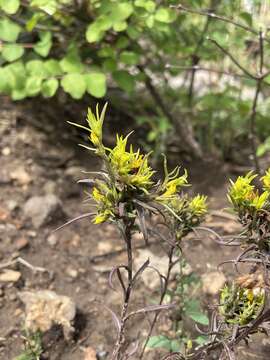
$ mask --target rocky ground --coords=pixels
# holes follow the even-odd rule
[[[113,265],[126,262],[122,242],[113,226],[108,224],[95,226],[87,219],[73,224],[54,233],[54,229],[68,220],[88,211],[87,205],[83,203],[83,187],[75,182],[83,176],[82,171],[98,169],[98,163],[93,157],[77,147],[77,134],[72,132],[63,120],[75,120],[63,112],[56,116],[44,105],[39,107],[30,103],[17,106],[3,98],[0,111],[0,359],[10,360],[21,353],[23,342],[24,324],[34,327],[38,323],[45,333],[43,339],[44,359],[57,360],[81,360],[107,359],[115,339],[115,332],[110,314],[101,304],[106,304],[116,312],[120,312],[121,295],[108,287],[108,275]],[[184,246],[184,251],[190,265],[190,270],[202,275],[203,283],[201,290],[204,307],[216,295],[219,287],[231,273],[230,267],[223,273],[217,271],[217,263],[234,255],[231,249],[222,249],[205,233],[201,239],[188,239]],[[221,211],[227,204],[224,177],[226,170],[210,166],[207,170],[193,166],[192,172],[196,189],[206,191],[210,196],[211,215],[207,217],[207,225],[223,234],[231,234],[238,230],[238,226],[233,217]],[[144,306],[156,300],[156,284],[151,276],[146,276],[137,290],[132,306]],[[150,244],[149,248],[145,249],[142,237],[136,236],[137,258],[142,262],[148,258],[163,267],[162,252],[157,244]],[[267,359],[268,342],[264,339],[264,345],[255,353],[252,347],[243,349],[243,359]],[[130,341],[135,340],[139,331],[143,337],[145,333],[142,326],[142,318],[138,318],[130,327]],[[168,330],[168,324],[161,318],[159,333]],[[161,356],[155,352],[148,352],[146,359],[157,359]],[[83,112],[75,112],[79,119],[84,116]],[[60,326],[52,325],[56,320]],[[108,142],[111,135],[107,130]]]

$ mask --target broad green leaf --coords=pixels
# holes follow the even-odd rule
[[[140,59],[140,55],[134,52],[129,51],[125,51],[120,54],[120,61],[124,63],[125,64],[130,65],[134,65],[138,64]]]
[[[133,77],[128,72],[123,70],[118,70],[120,71],[116,71],[112,74],[113,76],[113,78],[119,86],[119,87],[128,92],[130,92],[134,90],[135,85],[135,81]]]
[[[14,84],[14,79],[12,74],[10,70],[6,67],[0,67],[0,92],[3,93],[9,93],[11,90],[12,84]]]
[[[31,60],[27,62],[25,68],[26,66],[27,73],[32,76],[37,76],[43,78],[47,77],[49,74],[44,65],[44,62],[40,60]]]
[[[103,63],[103,69],[108,72],[112,72],[117,70],[117,64],[116,60],[112,59],[106,59]]]
[[[6,67],[10,72],[12,76],[11,77],[11,88],[14,89],[22,89],[25,87],[26,77],[26,70],[24,65],[22,61],[19,60],[10,64],[7,66]]]
[[[79,73],[83,71],[84,70],[84,66],[81,61],[80,57],[76,49],[72,49],[60,62],[60,65],[63,71],[69,73]]]
[[[49,75],[52,76],[57,76],[62,75],[63,71],[60,65],[59,61],[58,61],[54,59],[49,59],[43,63],[44,65],[44,67]]]
[[[252,27],[252,15],[250,13],[246,12],[242,12],[239,14],[240,18],[244,20],[248,26]]]
[[[156,336],[151,336],[147,343],[147,348],[161,348],[165,349],[169,351],[171,350],[171,340],[166,337],[162,335],[158,335]]]
[[[20,5],[20,1],[18,0],[0,0],[0,8],[5,12],[9,14],[15,14],[18,10]]]
[[[20,89],[16,89],[16,88],[12,90],[11,97],[13,101],[17,101],[25,99],[27,97],[27,93],[25,88]]]
[[[25,87],[27,95],[28,96],[32,97],[38,95],[41,90],[42,77],[38,76],[29,76],[31,77],[27,77]]]
[[[146,10],[149,12],[153,12],[154,11],[156,7],[156,3],[154,1],[148,0],[135,0],[135,6],[144,8]]]
[[[74,99],[81,99],[85,92],[87,87],[84,75],[77,73],[72,73],[64,76],[61,81],[61,85],[65,91],[66,92],[70,94]]]
[[[101,40],[105,32],[110,29],[112,25],[112,21],[110,17],[108,16],[105,16],[98,18],[96,21],[88,26],[86,32],[86,38],[89,43],[97,42],[97,41]]]
[[[176,17],[176,12],[171,9],[163,7],[158,9],[155,14],[155,19],[158,21],[165,23],[170,23],[174,21],[175,21]]]
[[[114,31],[119,32],[126,30],[127,26],[127,22],[123,21],[119,22],[114,23],[113,28]]]
[[[85,79],[87,86],[87,91],[93,96],[99,98],[103,97],[106,93],[106,76],[102,73],[97,73],[93,72],[85,75]]]
[[[55,0],[32,0],[29,6],[36,7],[42,10],[49,15],[53,15],[57,10],[57,1]]]
[[[57,79],[51,78],[53,79],[49,79],[42,82],[41,91],[42,95],[46,98],[48,98],[54,96],[58,88],[59,84]]]
[[[139,38],[141,33],[140,32],[135,26],[129,25],[127,29],[127,33],[132,40],[135,40]]]
[[[198,336],[195,340],[195,341],[198,345],[202,345],[204,344],[208,341],[208,337],[203,335]]]
[[[117,41],[115,46],[116,46],[117,49],[123,49],[127,47],[130,43],[130,40],[125,36],[120,36]]]
[[[185,303],[185,314],[196,322],[201,324],[203,325],[207,325],[209,324],[209,320],[207,316],[202,312],[199,301],[195,300],[188,301],[190,302]]]
[[[34,51],[40,55],[40,56],[44,57],[48,56],[49,53],[52,45],[52,36],[51,32],[47,31],[45,32],[41,32],[39,33],[40,41],[36,43],[34,47],[33,46]]]
[[[31,18],[27,21],[26,26],[26,30],[29,32],[31,32],[36,26],[39,20],[43,18],[44,16],[45,18],[45,15],[41,13],[34,13]]]
[[[24,47],[18,44],[6,44],[3,46],[2,55],[2,56],[6,61],[11,62],[12,62],[20,58],[24,53]]]
[[[16,42],[16,41],[21,30],[21,27],[14,22],[10,20],[7,18],[2,18],[4,19],[0,19],[0,39],[4,41],[11,42]]]
[[[127,19],[131,15],[133,11],[133,5],[127,2],[122,2],[114,5],[110,14],[110,17],[113,23],[121,22]]]

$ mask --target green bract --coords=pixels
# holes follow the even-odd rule
[[[192,198],[179,194],[187,183],[187,172],[185,171],[183,175],[179,176],[180,169],[177,166],[172,172],[168,172],[167,168],[166,157],[164,160],[164,167],[165,177],[162,182],[156,182],[153,177],[155,172],[149,164],[150,154],[142,154],[139,149],[135,151],[132,145],[128,146],[128,141],[130,134],[125,137],[121,135],[116,136],[115,146],[109,148],[104,145],[103,140],[103,125],[107,103],[100,112],[97,104],[95,114],[90,108],[88,111],[87,122],[87,126],[71,123],[76,126],[85,130],[89,133],[89,140],[94,147],[82,146],[94,152],[101,157],[104,162],[106,171],[99,173],[102,178],[94,180],[94,186],[91,193],[91,197],[95,201],[97,209],[94,223],[101,223],[105,221],[116,221],[124,216],[133,217],[138,205],[152,209],[152,205],[162,208],[168,217],[169,221],[173,223],[178,235],[186,233],[201,220],[206,212],[206,197],[198,195]],[[150,207],[146,204],[149,203]]]
[[[256,318],[262,309],[264,303],[265,297],[265,291],[260,288],[251,289],[243,288],[237,285],[233,284],[230,286],[226,286],[221,290],[220,297],[220,313],[228,324],[232,324],[245,325],[251,321]]]

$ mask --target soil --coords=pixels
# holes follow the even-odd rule
[[[72,128],[64,120],[79,121],[85,117],[85,111],[81,107],[63,110],[59,107],[54,108],[46,103],[26,102],[20,106],[3,99],[0,111],[0,266],[19,256],[33,266],[46,268],[49,272],[38,272],[20,263],[7,267],[21,273],[20,279],[16,282],[0,283],[0,359],[7,360],[13,359],[21,353],[23,344],[23,323],[24,307],[19,298],[18,293],[25,290],[48,289],[70,297],[75,301],[78,312],[75,322],[76,333],[73,340],[65,341],[60,327],[55,327],[43,337],[44,358],[52,360],[87,360],[84,350],[90,347],[97,352],[99,359],[108,359],[116,336],[116,331],[109,311],[104,308],[103,303],[117,313],[120,311],[121,293],[114,291],[108,286],[108,276],[112,266],[126,261],[122,242],[119,235],[112,225],[93,225],[89,219],[79,221],[55,233],[52,231],[67,220],[89,211],[88,205],[83,203],[85,187],[75,182],[86,175],[80,172],[98,170],[100,163],[91,155],[76,144],[85,140]],[[186,166],[191,172],[192,192],[200,191],[209,195],[210,213],[205,224],[220,233],[231,234],[237,230],[237,223],[230,217],[223,216],[220,210],[228,206],[226,198],[227,179],[233,175],[229,166],[222,166],[212,161],[206,164],[190,163]],[[190,238],[184,244],[184,253],[194,272],[201,275],[216,269],[219,262],[236,256],[232,248],[222,248],[213,241],[208,233],[204,233],[200,240]],[[57,217],[47,225],[36,228],[23,212],[24,205],[29,198],[53,193],[60,199],[65,216]],[[242,359],[268,359],[270,347],[265,339],[258,339],[247,348],[243,346]],[[143,285],[139,285],[132,302],[132,308],[142,307],[155,301],[157,295]],[[106,125],[105,134],[108,143],[112,142],[116,131],[128,132],[133,124],[126,125],[113,115]],[[129,327],[129,341],[135,341],[138,333],[145,334],[143,328],[147,326],[147,320],[141,317],[135,320]],[[153,351],[146,354],[145,359],[161,359],[161,353]],[[160,246],[152,244],[149,249],[156,254],[161,254]],[[201,297],[205,306],[214,299],[205,295]],[[229,266],[224,268],[225,277],[230,278],[232,270]],[[138,247],[144,245],[142,237],[138,236],[135,240]],[[158,332],[167,327],[162,316]],[[182,159],[174,159],[176,163]]]

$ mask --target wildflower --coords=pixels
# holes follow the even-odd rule
[[[231,181],[231,188],[230,188],[228,196],[233,205],[237,207],[244,205],[249,205],[252,200],[255,196],[254,189],[254,185],[251,184],[254,179],[257,175],[255,173],[254,175],[252,171],[247,174],[248,175],[243,176],[239,176],[235,182]]]
[[[252,200],[250,204],[253,207],[257,210],[258,210],[262,209],[265,205],[267,200],[268,200],[269,196],[269,192],[267,190],[260,195],[256,195]]]
[[[200,217],[201,216],[205,215],[207,211],[207,207],[206,202],[207,197],[202,195],[198,195],[191,199],[191,200],[189,203],[189,209],[192,214],[192,215]]]
[[[140,150],[134,153],[132,146],[130,146],[130,150],[126,152],[127,140],[129,135],[124,138],[117,135],[116,144],[114,148],[110,150],[109,160],[113,171],[118,179],[125,184],[132,187],[136,187],[146,191],[153,183],[151,179],[154,173],[152,169],[148,164],[148,155],[144,155],[140,153]]]
[[[262,182],[263,180],[264,190],[269,191],[270,191],[270,167],[265,173],[265,175],[261,178]]]
[[[187,177],[187,171],[185,170],[183,175],[179,177],[178,175],[179,173],[179,168],[175,168],[171,173],[166,175],[160,191],[162,194],[157,197],[156,200],[159,201],[168,201],[170,200],[178,194],[180,189],[188,184]]]

